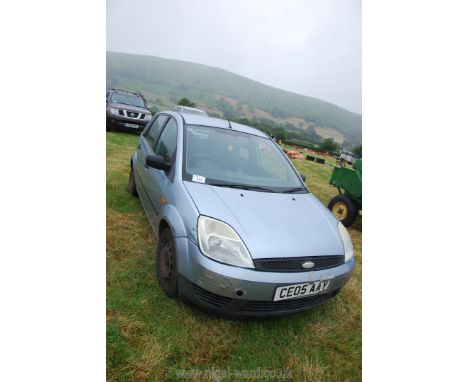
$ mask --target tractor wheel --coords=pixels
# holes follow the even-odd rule
[[[343,225],[347,227],[351,225],[355,220],[357,216],[358,212],[358,208],[354,202],[349,196],[345,195],[337,195],[331,199],[328,205],[329,209],[333,214]]]

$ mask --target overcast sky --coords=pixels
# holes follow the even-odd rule
[[[361,114],[361,0],[179,0],[107,0],[107,50],[150,55],[199,63],[222,68],[272,86],[328,101]]]

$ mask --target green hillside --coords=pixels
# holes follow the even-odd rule
[[[147,56],[107,52],[107,88],[116,87],[141,91],[147,99],[149,104],[161,110],[171,108],[181,97],[187,97],[209,113],[231,119],[246,118],[260,122],[283,127],[287,130],[296,132],[311,140],[332,137],[339,143],[346,147],[361,143],[361,115],[350,112],[335,105],[313,98],[289,92],[263,84],[221,69],[193,63]]]

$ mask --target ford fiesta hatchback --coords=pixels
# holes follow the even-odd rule
[[[130,161],[129,191],[134,195],[138,195],[158,240],[156,259],[156,272],[160,287],[170,297],[180,297],[206,310],[234,317],[252,317],[280,315],[302,311],[320,304],[334,297],[348,280],[355,265],[352,242],[346,229],[307,189],[300,175],[274,141],[261,131],[244,125],[200,115],[174,112],[164,112],[156,114],[145,128]]]

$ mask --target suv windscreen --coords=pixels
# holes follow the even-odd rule
[[[184,180],[201,179],[197,176],[205,177],[205,183],[221,186],[278,192],[307,192],[291,165],[285,158],[276,144],[269,139],[250,134],[228,129],[193,125],[186,125],[185,134],[184,165]]]
[[[118,103],[123,104],[145,108],[145,104],[143,99],[139,96],[131,94],[125,93],[113,93],[111,97],[111,101],[115,103]]]

